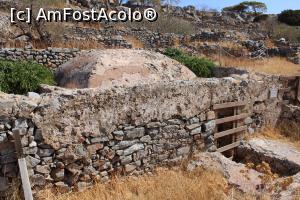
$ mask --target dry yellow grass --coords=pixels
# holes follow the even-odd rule
[[[253,136],[251,137],[257,137],[270,139],[277,140],[290,144],[300,149],[300,124],[299,124],[295,122],[284,122],[280,124],[275,128],[273,127],[266,127],[261,130],[258,134],[256,134]]]
[[[48,190],[41,191],[38,196],[38,200],[101,200],[155,200],[159,199],[186,200],[202,200],[243,199],[256,199],[253,197],[245,195],[228,186],[227,182],[219,172],[200,169],[189,173],[178,168],[170,170],[168,169],[161,168],[157,170],[153,176],[146,175],[138,177],[116,178],[109,183],[103,184],[97,184],[93,187],[82,192],[78,192],[74,193],[57,195],[55,192]]]
[[[21,181],[19,179],[15,178],[12,181],[11,185],[10,183],[11,190],[9,192],[5,194],[5,197],[1,198],[0,196],[0,199],[11,200],[21,200],[22,198],[21,199],[22,194],[21,185]]]
[[[289,61],[285,58],[277,57],[268,58],[261,60],[254,60],[242,58],[238,58],[228,57],[222,56],[220,60],[220,65],[226,67],[235,67],[255,72],[262,72],[271,74],[282,75],[300,75],[300,66],[293,63]],[[219,61],[218,57],[214,55],[214,60]]]

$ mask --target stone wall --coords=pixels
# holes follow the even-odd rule
[[[143,44],[145,48],[164,48],[168,47],[173,46],[175,41],[181,42],[185,37],[184,35],[180,35],[172,33],[163,33],[153,32],[143,28],[128,28],[120,30],[114,28],[114,26],[107,26],[103,29],[100,29],[76,27],[71,30],[73,37],[66,36],[66,42],[76,39],[89,39],[93,41],[103,43],[106,47],[111,48],[115,47],[124,48],[132,48],[132,44],[126,41],[126,36],[134,36]]]
[[[37,62],[50,67],[51,68],[56,68],[60,65],[66,62],[80,53],[81,52],[77,49],[54,48],[40,49],[42,50],[27,48],[22,49],[18,48],[2,48],[4,49],[0,49],[0,58],[6,59],[19,60],[34,60]]]
[[[292,122],[300,123],[300,108],[299,106],[289,105],[283,105],[282,113],[280,117],[280,118],[289,122],[290,122],[294,121]]]
[[[281,113],[281,104],[282,96],[270,98],[270,88],[281,88],[280,77],[254,74],[242,74],[224,78],[201,79],[193,81],[180,81],[168,83],[157,83],[150,85],[142,85],[129,88],[119,87],[107,90],[99,89],[91,89],[69,90],[45,86],[43,94],[30,93],[26,96],[0,94],[0,143],[12,140],[14,131],[21,134],[32,186],[43,188],[47,185],[56,186],[63,190],[80,189],[91,184],[95,180],[105,181],[115,173],[128,174],[139,174],[149,171],[158,166],[176,163],[189,155],[198,151],[212,151],[217,150],[212,135],[215,125],[215,115],[211,106],[218,103],[244,100],[248,102],[246,109],[252,118],[248,118],[245,122],[251,132],[265,123],[275,123]],[[16,158],[6,151],[0,151],[1,161],[0,182],[5,183],[10,182],[10,177],[17,177],[17,169],[14,162]]]

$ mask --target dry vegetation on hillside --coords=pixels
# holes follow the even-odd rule
[[[262,72],[271,74],[284,75],[300,75],[300,70],[299,65],[293,63],[289,61],[285,58],[279,57],[275,57],[267,58],[260,60],[253,60],[245,58],[237,58],[222,56],[220,60],[220,65],[226,67],[235,67],[255,72]],[[219,59],[217,55],[213,58],[219,63]]]
[[[277,17],[269,17],[269,19],[268,19],[262,23],[263,26],[265,30],[269,32],[275,40],[276,39],[285,38],[293,42],[300,42],[300,27],[298,26],[291,26],[277,21]]]

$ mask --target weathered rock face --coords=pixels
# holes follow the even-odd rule
[[[56,74],[56,78],[59,86],[69,88],[94,88],[98,87],[103,88],[109,88],[113,86],[132,86],[140,84],[147,84],[162,81],[185,80],[190,80],[196,77],[189,69],[177,62],[161,54],[154,52],[142,50],[118,50],[113,49],[109,50],[100,50],[82,54],[59,67]]]

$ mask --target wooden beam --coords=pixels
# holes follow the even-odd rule
[[[241,141],[236,141],[238,142],[235,142],[231,144],[218,148],[217,151],[218,152],[222,153],[222,152],[238,147],[241,143]]]
[[[243,126],[239,127],[228,130],[220,132],[214,134],[214,138],[216,139],[229,135],[240,132],[245,131],[247,128],[247,126]]]
[[[21,178],[23,190],[25,200],[33,200],[33,196],[30,183],[28,171],[25,158],[23,152],[23,150],[21,142],[21,138],[19,134],[20,133],[14,133],[14,137],[15,143],[16,153],[18,158],[18,162]]]
[[[300,77],[298,77],[298,79],[297,83],[298,81],[296,90],[297,92],[297,98],[300,103]]]
[[[248,103],[246,101],[243,101],[239,102],[230,102],[219,104],[217,104],[213,105],[213,109],[215,110],[227,108],[236,107],[244,106]]]
[[[294,80],[298,77],[296,76],[281,76],[279,79],[279,80],[284,81]]]
[[[15,133],[13,134],[14,138],[14,143],[16,151],[16,152],[18,159],[19,159],[24,157],[23,152],[22,144],[21,142],[21,138],[19,134],[20,133]]]
[[[22,158],[18,159],[19,168],[21,177],[23,190],[24,194],[24,199],[27,200],[33,200],[33,196],[30,183],[29,176],[28,172],[25,158]]]
[[[219,119],[214,120],[216,121],[216,125],[225,123],[234,121],[238,120],[243,119],[249,116],[249,114],[247,113],[243,113],[243,114],[232,116]]]

